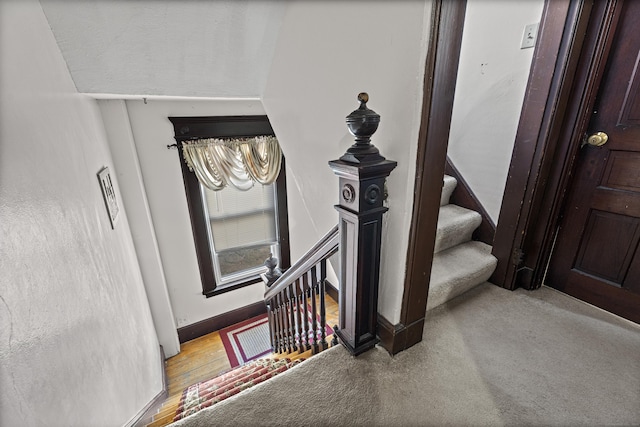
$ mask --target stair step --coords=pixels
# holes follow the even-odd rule
[[[155,421],[159,419],[170,415],[172,420],[175,415],[180,402],[181,394],[178,394],[176,400],[167,405],[162,407],[158,413],[154,416],[153,420]]]
[[[440,206],[446,205],[450,203],[450,197],[457,185],[457,180],[453,177],[448,175],[444,175],[443,181],[443,187],[441,195]]]
[[[162,427],[172,423],[173,421],[174,416],[177,415],[175,409],[172,413],[163,415],[163,416],[156,418],[149,424],[148,423],[146,427]]]
[[[292,367],[303,361],[303,359],[292,361],[286,357],[282,359],[260,359],[246,364],[251,369],[237,368],[231,371],[232,375],[225,375],[190,386],[185,392],[185,398],[177,408],[177,413],[172,420],[177,421],[228,398],[286,371]],[[240,372],[239,376],[234,374]]]
[[[168,398],[159,409],[150,422],[146,427],[163,427],[172,423],[177,414],[178,408],[182,398],[182,393],[178,393]],[[285,358],[289,360],[293,363],[301,363],[313,356],[312,350],[308,350],[302,353],[280,354],[274,353],[262,358],[265,359],[272,359],[277,360]],[[226,373],[237,372],[244,368],[240,366],[227,371]],[[326,337],[327,342],[331,342],[333,335],[330,335]],[[216,379],[225,375],[225,373],[221,373]],[[246,366],[252,363],[250,362]]]
[[[308,359],[314,355],[312,349],[310,349],[300,353],[296,352],[290,353],[275,353],[266,357],[272,358],[276,358],[274,359],[285,357],[293,361],[300,359],[304,360]],[[331,346],[331,342],[333,338],[333,334],[325,336],[327,337],[325,338],[329,349]]]
[[[179,401],[171,405],[164,406],[155,414],[151,418],[144,427],[161,427],[168,424],[172,422],[173,418],[176,414]]]
[[[429,293],[426,310],[430,310],[446,302],[476,286],[488,280],[497,265],[497,260],[491,253],[491,246],[475,241],[470,241],[438,253],[434,255]]]
[[[470,241],[474,230],[481,224],[482,218],[480,214],[474,211],[453,204],[449,204],[440,207],[438,219],[437,229],[434,253],[440,252],[465,242]]]

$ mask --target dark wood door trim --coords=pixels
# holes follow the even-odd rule
[[[416,176],[413,211],[410,231],[400,325],[393,325],[383,318],[381,329],[382,333],[381,342],[389,352],[396,353],[421,341],[425,315],[439,207],[449,134],[466,6],[466,1],[434,0],[432,10],[429,45],[425,68],[421,125],[418,140]]]
[[[616,24],[619,0],[597,1],[590,0],[570,1],[546,0],[540,25],[540,31],[525,97],[494,242],[493,253],[498,259],[498,266],[491,279],[494,284],[510,289],[520,287],[534,289],[542,285],[546,266],[550,257],[564,195],[566,191],[576,152],[579,147],[585,130],[609,49],[606,35]]]
[[[557,236],[544,283],[554,288],[633,321],[640,322],[640,253],[636,254],[640,238],[640,186],[636,182],[640,168],[640,147],[637,143],[640,136],[640,121],[628,120],[627,111],[634,111],[634,95],[640,82],[640,77],[637,72],[637,59],[640,46],[637,30],[640,19],[640,1],[617,1],[609,16],[613,23],[603,36],[603,45],[611,50],[602,61],[604,70],[594,106],[590,110],[585,134],[592,134],[601,130],[607,132],[609,141],[603,148],[587,145],[579,150],[576,156],[576,164],[559,222]]]

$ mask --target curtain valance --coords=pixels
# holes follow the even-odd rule
[[[254,182],[262,184],[272,184],[276,179],[280,171],[282,155],[277,139],[272,136],[257,136],[252,138],[232,139],[219,139],[213,138],[182,142],[183,155],[190,170],[194,172],[201,183],[213,191],[221,190],[228,185],[232,185],[240,190],[246,191],[252,187]]]

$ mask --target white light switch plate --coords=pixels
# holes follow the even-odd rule
[[[530,24],[525,26],[522,39],[521,45],[521,49],[530,48],[535,46],[537,36],[538,28],[538,23]]]

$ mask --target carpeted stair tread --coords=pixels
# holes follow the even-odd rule
[[[183,393],[183,397],[177,409],[178,412],[188,409],[189,405],[193,405],[195,400],[191,399],[190,393],[196,392],[199,401],[207,400],[233,388],[236,384],[249,381],[258,377],[276,368],[289,361],[288,359],[259,359],[239,367],[227,373],[209,380],[203,381],[187,388]]]
[[[427,304],[428,311],[450,300],[487,280],[493,272],[497,264],[497,260],[491,253],[491,246],[475,241],[470,241],[438,253],[434,255],[429,293]]]
[[[434,254],[443,251],[470,240],[474,230],[482,223],[482,218],[480,214],[474,211],[453,204],[449,204],[440,207],[438,219]]]
[[[443,181],[443,188],[441,194],[440,206],[446,205],[450,203],[450,198],[457,185],[457,180],[451,176],[445,175]]]
[[[184,390],[180,404],[172,421],[176,421],[193,414],[204,408],[209,407],[255,385],[265,381],[305,360],[303,359],[292,360],[287,359],[258,359],[224,374],[222,379],[217,377],[191,386]]]

